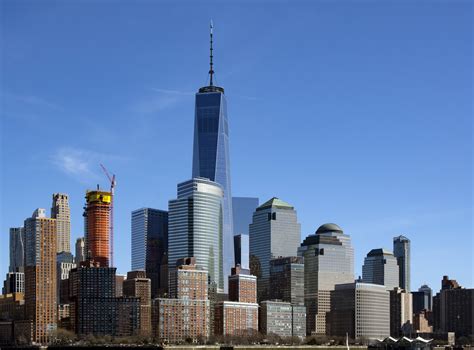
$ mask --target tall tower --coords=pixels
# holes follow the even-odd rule
[[[393,247],[394,255],[397,259],[397,263],[399,268],[399,287],[406,290],[406,291],[410,291],[410,240],[406,237],[401,235],[393,238]]]
[[[103,267],[109,267],[110,261],[110,224],[111,202],[111,193],[109,192],[97,190],[98,191],[86,191],[86,205],[84,213],[85,223],[85,239],[86,243],[85,247],[86,253],[86,260],[93,260],[98,263]]]
[[[210,82],[208,86],[201,87],[196,95],[195,106],[193,165],[192,178],[204,177],[221,185],[224,191],[223,204],[223,249],[224,271],[230,271],[234,265],[233,230],[233,220],[231,186],[229,148],[229,131],[227,113],[227,104],[224,89],[213,84],[214,77],[213,62],[213,27],[211,22],[210,33],[210,71],[209,69]],[[225,289],[227,292],[227,280],[224,280]]]
[[[399,278],[397,261],[392,252],[381,248],[377,249],[373,249],[369,252],[364,260],[364,263],[362,273],[363,282],[384,285],[389,290],[393,290],[394,288],[399,286]]]
[[[24,228],[22,227],[17,228],[10,228],[9,232],[10,236],[9,247],[9,255],[10,261],[9,268],[9,272],[24,272],[24,243],[25,245]]]
[[[56,224],[55,219],[46,218],[45,213],[45,209],[38,209],[33,213],[32,217],[25,220],[25,298],[26,314],[27,318],[33,321],[33,341],[40,343],[47,343],[51,334],[57,327],[57,298],[56,253],[57,249],[56,230]]]
[[[51,218],[56,219],[57,231],[57,253],[63,252],[70,252],[70,211],[68,198],[68,194],[58,193],[54,193],[53,196],[51,211]]]

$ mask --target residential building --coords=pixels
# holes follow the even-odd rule
[[[67,194],[61,193],[55,193],[52,197],[51,218],[56,219],[57,230],[57,253],[64,252],[70,252],[70,216],[69,199]]]
[[[403,289],[397,287],[390,291],[390,335],[393,337],[408,336],[412,335],[413,327],[412,294],[408,292]]]
[[[413,298],[413,313],[417,314],[423,310],[432,310],[432,289],[427,285],[422,285],[416,292],[412,292]]]
[[[99,263],[102,267],[109,267],[111,255],[110,252],[111,214],[111,210],[112,196],[111,192],[101,191],[99,189],[95,191],[86,191],[86,204],[84,213],[85,229],[85,240],[86,260],[92,260]]]
[[[33,341],[40,343],[47,343],[50,339],[51,331],[55,330],[57,326],[57,291],[56,258],[57,246],[56,230],[57,228],[55,219],[47,218],[45,214],[45,209],[36,209],[31,218],[26,219],[24,224],[25,232],[25,296],[26,318],[33,321]]]
[[[9,233],[9,272],[24,272],[24,244],[25,246],[24,227],[18,227],[16,228],[10,228]]]
[[[380,248],[378,249],[372,249],[367,255],[364,261],[362,272],[362,278],[364,283],[370,283],[384,285],[389,291],[399,286],[399,270],[397,260],[394,256],[393,253],[385,249]]]
[[[68,304],[69,298],[69,290],[68,292],[69,284],[69,274],[71,270],[76,267],[73,255],[69,252],[63,251],[57,254],[56,258],[57,270],[57,304]]]
[[[352,283],[354,280],[354,250],[352,246],[350,236],[344,233],[342,229],[336,224],[328,223],[319,227],[314,234],[310,235],[302,242],[301,246],[298,250],[298,255],[304,257],[304,302],[306,307],[307,317],[307,324],[306,329],[308,334],[327,334],[327,314],[331,309],[331,292],[337,284]]]
[[[24,293],[9,293],[7,294],[0,295],[0,321],[25,320],[25,304]]]
[[[234,255],[236,266],[239,265],[243,268],[250,269],[249,258],[249,234],[239,234],[234,236]]]
[[[239,266],[232,268],[228,283],[229,287],[229,301],[247,303],[257,303],[257,280],[256,276],[251,275],[248,269],[243,269]]]
[[[8,272],[5,279],[2,294],[19,293],[24,293],[25,291],[25,279],[24,272]]]
[[[362,283],[355,283],[336,285],[334,290],[331,293],[331,299],[332,309],[328,316],[328,326],[329,334],[336,336],[348,336],[354,339],[382,339],[390,335],[390,298],[389,293],[384,286],[376,284]]]
[[[281,257],[270,260],[270,280],[269,299],[278,299],[282,301],[291,303],[293,305],[304,305],[304,268],[303,257],[293,256],[289,257]]]
[[[154,332],[154,336],[161,342],[175,342],[187,339],[197,340],[199,338],[207,338],[210,333],[210,326],[209,322],[210,310],[208,296],[208,274],[206,270],[197,267],[195,257],[178,259],[169,280],[171,298],[157,298],[152,301],[152,327]]]
[[[250,270],[253,275],[257,276],[257,297],[259,301],[268,299],[268,292],[270,272],[270,259],[285,256],[295,256],[300,243],[300,239],[301,227],[297,220],[297,214],[293,206],[275,197],[269,200],[257,208],[253,215],[253,220],[249,227],[250,241]]]
[[[117,297],[121,297],[124,295],[123,292],[123,286],[126,279],[126,275],[120,274],[116,274],[115,277],[115,296]]]
[[[140,334],[143,336],[151,336],[152,332],[151,325],[151,280],[146,277],[146,272],[139,270],[137,271],[132,271],[127,273],[127,279],[123,283],[123,295],[127,297],[136,297],[140,298]]]
[[[224,292],[223,267],[223,225],[222,210],[223,190],[219,184],[204,178],[194,178],[194,179],[178,184],[178,194],[177,199],[169,201],[169,227],[168,264],[169,276],[173,275],[177,260],[184,257],[193,256],[198,266],[208,271],[211,283],[216,283],[219,292]]]
[[[132,218],[131,263],[133,271],[141,270],[146,271],[146,277],[151,280],[151,295],[153,298],[162,295],[167,292],[167,274],[160,274],[163,270],[162,262],[167,262],[168,240],[168,212],[161,210],[150,208],[142,208],[132,212]]]
[[[85,237],[80,237],[76,239],[75,248],[75,260],[76,266],[79,266],[81,262],[86,260],[85,240]]]
[[[414,314],[413,317],[413,329],[415,333],[433,333],[433,327],[434,326],[430,325],[428,313],[432,312],[427,310],[422,310],[419,312]]]
[[[410,248],[410,240],[406,237],[401,235],[393,238],[393,252],[394,256],[397,260],[397,262],[399,269],[399,287],[407,291],[411,291],[410,280],[411,276],[410,271],[411,267]]]

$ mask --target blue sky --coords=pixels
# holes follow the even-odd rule
[[[130,270],[130,211],[145,206],[167,209],[167,201],[176,197],[176,184],[191,177],[194,93],[206,83],[208,64],[208,23],[212,17],[215,27],[215,66],[217,83],[225,88],[228,101],[233,195],[259,197],[262,202],[275,195],[296,206],[303,238],[325,222],[335,222],[351,235],[356,252],[355,273],[359,276],[364,257],[371,248],[392,247],[392,237],[403,233],[412,240],[412,288],[428,283],[437,290],[445,273],[467,287],[473,287],[472,161],[472,4],[468,1],[315,1],[207,2],[105,1],[1,1],[1,182],[0,273],[3,277],[8,267],[8,227],[19,226],[37,207],[50,208],[52,192],[68,192],[72,210],[72,240],[83,234],[82,208],[86,189],[108,184],[98,164],[102,162],[117,175],[115,222],[115,261],[120,273]]]

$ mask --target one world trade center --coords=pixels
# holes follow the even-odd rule
[[[226,99],[223,88],[214,85],[213,80],[213,28],[211,22],[210,41],[210,67],[209,74],[210,78],[209,85],[201,88],[196,94],[195,107],[194,141],[193,158],[193,178],[200,177],[207,178],[221,185],[224,191],[222,221],[223,225],[222,232],[223,272],[226,277],[234,265],[233,232],[232,202],[229,151],[229,134]],[[224,278],[224,288],[227,293],[227,278]]]

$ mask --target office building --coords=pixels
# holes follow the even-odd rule
[[[183,258],[178,260],[169,281],[170,287],[170,299],[166,298],[157,298],[153,300],[153,316],[152,327],[154,331],[154,335],[161,342],[173,342],[182,341],[186,339],[191,339],[195,341],[200,338],[207,338],[210,334],[210,326],[209,322],[210,310],[208,296],[208,275],[207,271],[197,267],[195,258]]]
[[[24,272],[8,272],[5,279],[2,294],[19,293],[24,293],[25,291],[25,281]]]
[[[259,301],[268,299],[268,292],[270,272],[270,260],[273,258],[295,255],[300,244],[300,237],[301,229],[300,225],[297,221],[297,214],[293,206],[275,197],[269,200],[257,208],[253,215],[253,220],[249,227],[250,241],[250,265],[251,273],[257,277],[257,295]]]
[[[149,208],[142,208],[132,212],[132,217],[131,264],[134,271],[141,270],[146,271],[146,277],[151,280],[151,292],[152,297],[156,297],[167,292],[167,274],[160,274],[163,270],[162,262],[167,262],[168,240],[168,212],[161,210]],[[166,268],[163,272],[167,272]],[[164,282],[162,286],[161,281]]]
[[[397,260],[397,262],[399,269],[399,287],[407,291],[410,291],[410,277],[411,279],[410,270],[411,266],[410,259],[410,240],[406,237],[401,235],[393,238],[393,252],[394,256]]]
[[[10,293],[6,294],[0,295],[0,321],[22,320],[26,319],[25,318],[25,306],[24,293]]]
[[[169,275],[173,275],[177,260],[184,257],[193,256],[198,266],[208,271],[211,283],[216,283],[219,292],[224,292],[223,265],[223,228],[222,207],[223,191],[220,185],[207,179],[201,178],[197,178],[178,184],[178,198],[169,202],[169,228],[168,263]]]
[[[70,252],[70,212],[68,195],[63,193],[55,193],[52,197],[51,218],[56,219],[57,230],[57,253],[63,252]]]
[[[458,284],[456,280],[450,280],[448,276],[444,276],[442,282],[442,288],[433,299],[434,332],[441,333],[454,332],[457,337],[465,336],[472,337],[473,333],[473,315],[474,289],[469,289],[463,288]]]
[[[310,235],[302,242],[301,246],[298,250],[298,255],[304,257],[304,302],[306,307],[307,317],[307,330],[308,334],[327,334],[327,314],[331,309],[331,292],[337,284],[350,283],[354,281],[354,250],[352,246],[350,236],[344,233],[342,229],[336,224],[328,223],[319,227],[314,234]]]
[[[212,28],[211,35],[210,68],[209,72],[210,78],[209,86],[201,87],[195,97],[195,115],[192,177],[195,178],[201,177],[206,178],[221,185],[223,192],[222,219],[222,225],[223,267],[223,271],[229,271],[234,265],[233,230],[233,218],[231,184],[230,167],[229,136],[229,129],[227,111],[227,103],[223,88],[213,85],[213,67]],[[224,289],[227,293],[227,280],[224,283]]]
[[[75,260],[76,266],[79,266],[81,262],[85,261],[86,259],[85,241],[85,237],[80,237],[76,239],[75,248]]]
[[[261,333],[265,335],[274,334],[283,337],[289,337],[293,336],[302,337],[306,336],[306,326],[305,328],[306,318],[305,307],[302,305],[296,305],[292,306],[291,303],[274,300],[268,300],[260,303],[259,325]]]
[[[422,311],[423,310],[432,310],[432,289],[427,285],[422,285],[416,292],[412,292],[413,300],[413,313],[416,314]]]
[[[140,334],[143,336],[151,336],[152,332],[151,325],[151,281],[148,277],[147,279],[145,271],[138,270],[140,271],[132,271],[127,273],[127,279],[123,283],[123,295],[127,297],[136,297],[140,298]]]
[[[70,252],[63,251],[57,254],[56,258],[57,270],[57,304],[67,304],[69,300],[69,274],[72,269],[76,267],[73,256]]]
[[[250,269],[249,258],[249,234],[239,234],[234,236],[234,255],[236,266],[239,265],[243,268]]]
[[[385,249],[379,248],[381,249],[373,249],[369,252],[364,260],[364,263],[362,271],[362,278],[364,283],[370,283],[384,285],[389,291],[399,286],[399,270],[397,260],[394,256],[393,253]]]
[[[249,226],[252,222],[253,213],[259,205],[259,199],[252,197],[232,197],[233,221],[233,229],[234,235],[239,235],[243,234],[249,236]],[[236,266],[238,263],[236,260]]]
[[[40,343],[46,343],[50,340],[51,331],[55,330],[57,326],[57,295],[56,254],[57,250],[56,225],[55,219],[47,218],[44,209],[36,209],[31,218],[26,219],[24,224],[25,232],[25,296],[26,318],[33,321],[33,341]]]
[[[270,260],[270,280],[269,299],[278,299],[282,301],[291,303],[293,305],[304,305],[304,270],[303,257],[291,256],[293,257],[281,257]]]
[[[382,339],[390,335],[390,298],[389,293],[384,286],[376,284],[360,283],[359,282],[346,284],[336,285],[334,290],[331,293],[331,311],[328,316],[328,329],[330,335],[345,337],[347,333],[350,338],[357,339]]]
[[[111,210],[111,202],[112,198],[110,192],[96,190],[98,191],[86,191],[86,204],[84,213],[85,233],[85,240],[86,260],[92,260],[99,263],[101,266],[108,267],[110,263],[110,256]]]
[[[10,228],[9,233],[9,272],[24,272],[24,244],[25,246],[24,227],[19,227],[17,228]]]
[[[412,297],[411,293],[406,291],[403,289],[397,287],[390,291],[390,334],[392,337],[411,336],[413,329],[413,320],[412,301]]]

